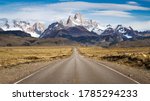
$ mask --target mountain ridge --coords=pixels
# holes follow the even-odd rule
[[[93,20],[85,20],[81,14],[79,13],[77,13],[73,16],[69,16],[67,20],[66,21],[62,20],[55,22],[49,25],[49,27],[41,34],[40,38],[52,38],[61,37],[69,39],[77,42],[89,44],[99,44],[103,46],[107,46],[118,43],[124,41],[141,39],[145,37],[143,33],[135,30],[130,26],[128,27],[124,27],[124,26],[120,24],[113,28],[111,25],[107,25],[106,28],[100,29],[103,27],[101,26],[97,22],[93,22]],[[148,33],[147,35],[149,35]]]
[[[39,37],[41,33],[45,30],[45,25],[44,24],[39,22],[35,22],[32,24],[31,22],[20,20],[16,20],[14,19],[10,20],[6,18],[2,18],[1,20],[0,18],[0,28],[4,30],[5,31],[14,31],[18,30],[23,31],[27,33],[31,34],[32,37]]]
[[[9,34],[14,33],[14,31],[18,31],[19,30],[29,34],[33,37],[33,34],[37,33],[39,37],[36,37],[43,40],[45,39],[46,40],[49,38],[55,38],[53,39],[59,38],[57,39],[62,38],[75,42],[82,44],[93,45],[100,45],[106,47],[110,46],[111,45],[126,41],[135,41],[141,39],[141,40],[145,39],[150,38],[150,31],[145,31],[141,32],[134,30],[131,26],[127,27],[123,26],[124,25],[119,24],[114,27],[113,28],[110,24],[105,26],[105,27],[95,21],[86,19],[79,13],[77,13],[73,16],[69,16],[68,19],[64,20],[57,21],[53,23],[52,23],[45,29],[43,24],[42,24],[38,22],[30,23],[26,21],[12,20],[12,23],[10,23],[8,19],[0,19],[0,31],[2,32],[3,31],[7,34],[9,31]],[[18,33],[13,35],[19,36]],[[25,35],[20,35],[20,36],[24,36]],[[22,33],[23,32],[19,33],[22,34]],[[1,27],[2,26],[3,24],[3,27]]]

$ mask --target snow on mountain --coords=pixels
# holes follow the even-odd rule
[[[121,26],[123,25],[118,25],[115,30],[115,31],[119,31],[118,32],[123,34],[127,32],[126,31],[125,27]]]
[[[137,38],[137,34],[138,32],[133,30],[131,27],[125,27],[121,25],[117,25],[114,29],[111,25],[107,25],[107,29],[105,29],[103,33],[102,33],[100,37],[102,37],[100,38],[104,40],[103,41],[112,43],[113,42],[119,42],[128,40],[132,39],[136,39]]]
[[[93,32],[94,32],[99,35],[104,31],[105,27],[102,26],[95,21],[91,20],[88,20],[84,19],[84,17],[79,13],[77,13],[73,16],[69,16],[67,20],[66,21],[64,20],[60,20],[59,24],[60,23],[64,25],[64,26],[71,27],[78,26],[82,26],[88,30],[88,31]]]
[[[136,34],[136,32],[131,28],[133,27],[125,27],[121,25],[118,25],[115,30],[117,32],[120,34],[121,34],[125,37],[129,39],[134,37]]]
[[[33,24],[27,21],[15,20],[11,20],[4,18],[2,19],[0,19],[0,29],[1,27],[4,31],[8,31],[17,30],[23,31],[27,33],[31,34],[32,37],[39,37],[41,33],[42,34],[44,32],[45,28],[44,29],[44,24],[39,22],[33,23]]]
[[[129,39],[133,37],[131,36],[130,36],[127,34],[124,35],[124,36]]]
[[[58,31],[65,28],[65,27],[62,23],[56,22],[54,23],[53,23],[50,25],[49,26],[40,36],[39,38],[43,38],[43,37],[47,36],[52,33],[52,37],[53,35],[54,34]]]
[[[75,17],[69,16],[69,17],[66,23],[66,25],[70,27],[77,26],[82,26],[84,24],[84,20],[81,14],[79,13],[77,13],[73,16]]]

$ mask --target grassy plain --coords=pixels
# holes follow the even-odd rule
[[[5,68],[6,68],[16,65],[26,63],[36,62],[45,61],[50,61],[58,59],[67,57],[71,55],[72,53],[72,49],[73,48],[65,46],[67,47],[0,47],[0,69]]]
[[[134,48],[136,47],[130,48],[108,48],[92,47],[80,47],[79,49],[80,53],[88,57],[93,58],[97,60],[105,60],[113,62],[118,62],[116,63],[128,65],[132,67],[136,67],[144,69],[150,69],[150,47],[142,47]]]

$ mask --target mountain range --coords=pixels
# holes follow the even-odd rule
[[[77,26],[82,26],[88,30],[88,31],[93,32],[94,32],[99,35],[103,32],[104,29],[105,31],[105,27],[99,24],[95,21],[91,20],[85,20],[85,18],[83,18],[83,16],[79,13],[77,13],[73,16],[69,16],[69,19],[68,17],[67,22],[61,20],[62,23],[63,21],[64,26],[72,27]]]
[[[40,36],[40,38],[54,38],[61,37],[65,38],[78,42],[86,44],[97,44],[109,46],[109,45],[118,43],[119,42],[130,40],[135,40],[143,38],[145,38],[144,33],[145,32],[139,32],[135,30],[130,26],[129,27],[125,27],[122,25],[118,25],[115,27],[114,28],[110,25],[108,25],[105,27],[101,25],[94,21],[90,20],[85,20],[80,13],[77,13],[73,16],[69,16],[67,20],[62,20],[51,24]],[[150,36],[150,31],[146,31],[147,35]]]
[[[23,31],[27,33],[30,33],[32,37],[39,37],[42,32],[43,34],[44,29],[45,31],[45,25],[43,23],[37,22],[33,23],[26,21],[18,20],[12,19],[14,20],[10,20],[6,18],[2,18],[4,19],[0,19],[0,29],[4,30],[5,31],[17,31],[15,30]]]
[[[61,38],[69,40],[73,42],[82,43],[80,44],[96,45],[100,45],[105,47],[108,46],[122,42],[127,41],[135,41],[141,39],[150,38],[150,31],[145,31],[141,32],[134,30],[131,26],[127,27],[125,27],[122,25],[117,25],[116,27],[112,27],[110,24],[106,26],[104,26],[96,22],[97,21],[89,20],[85,19],[80,13],[77,13],[73,16],[69,16],[68,19],[64,20],[57,21],[49,25],[48,28],[45,28],[45,25],[42,23],[36,22],[31,24],[30,22],[17,20],[11,20],[11,21],[7,19],[0,19],[0,32],[5,32],[4,34],[8,33],[9,31],[9,35],[11,30],[12,32],[13,33],[17,33],[13,31],[19,30],[31,35],[32,37],[36,37],[43,40],[50,39],[57,39]]]

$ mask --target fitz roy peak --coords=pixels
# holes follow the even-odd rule
[[[84,17],[79,13],[77,13],[73,16],[69,16],[67,20],[68,21],[65,21],[61,20],[60,23],[61,23],[65,26],[71,27],[78,26],[82,26],[88,30],[88,31],[93,32],[94,32],[99,35],[102,33],[105,28],[105,27],[99,24],[95,21],[91,20],[88,20],[84,19]]]
[[[40,38],[48,38],[61,37],[69,39],[75,41],[85,43],[96,43],[94,42],[98,41],[99,36],[97,35],[100,35],[103,31],[104,28],[100,26],[97,22],[90,20],[85,20],[81,14],[79,13],[77,13],[73,16],[69,16],[67,20],[61,20],[57,22],[53,23],[41,34]]]
[[[58,37],[66,38],[73,41],[84,43],[95,43],[95,40],[98,40],[98,35],[96,33],[90,32],[85,28],[82,26],[73,26],[71,27],[65,26],[62,24],[58,22],[57,22],[55,23],[54,23],[50,25],[49,26],[43,33],[40,37],[41,38],[60,38]]]
[[[85,43],[91,43],[104,42],[115,43],[127,40],[136,39],[137,35],[137,31],[135,31],[130,27],[128,27],[128,28],[121,25],[117,25],[117,26],[113,28],[111,25],[108,25],[105,27],[102,26],[96,22],[92,20],[85,20],[81,14],[79,13],[77,13],[73,16],[69,16],[67,20],[62,20],[58,22],[53,23],[41,34],[40,38],[52,38],[61,37],[69,39],[75,41]]]
[[[110,24],[106,26],[103,26],[100,22],[100,24],[95,21],[86,19],[79,13],[77,13],[73,16],[69,16],[68,19],[64,20],[64,19],[53,23],[48,26],[49,27],[45,29],[43,24],[39,22],[25,21],[18,20],[14,20],[6,19],[7,18],[0,19],[0,33],[1,35],[6,34],[10,35],[11,34],[23,37],[25,36],[30,37],[30,35],[33,37],[41,38],[43,40],[49,40],[45,38],[49,38],[54,40],[57,39],[63,39],[68,40],[72,42],[76,42],[86,44],[94,44],[103,46],[107,46],[118,43],[124,41],[133,41],[135,40],[149,38],[150,35],[149,34],[150,31],[139,32],[134,30],[132,27],[124,27],[124,26],[120,24],[112,27]]]

